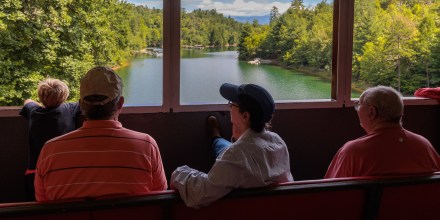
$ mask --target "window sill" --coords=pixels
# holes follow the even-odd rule
[[[134,106],[124,107],[121,114],[137,114],[148,113],[171,112],[196,112],[219,111],[227,111],[228,109],[226,102],[223,104],[206,104],[184,105],[179,106],[175,108],[171,111],[160,106]],[[318,100],[298,100],[292,101],[288,100],[276,101],[276,109],[304,109],[327,108],[342,108],[343,105],[342,102],[333,100],[326,99]],[[425,98],[411,97],[404,97],[404,106],[415,105],[439,105],[440,101],[438,100]],[[21,110],[22,106],[13,106],[9,107],[0,107],[0,117],[15,117],[19,116],[19,111]],[[352,107],[354,101],[358,100],[356,97],[344,105],[347,107]]]

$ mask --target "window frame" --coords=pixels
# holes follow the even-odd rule
[[[331,99],[291,100],[276,101],[276,109],[295,109],[318,108],[333,108],[352,107],[357,98],[351,99],[352,57],[354,21],[354,0],[334,0],[333,27],[332,79],[331,92]],[[180,22],[181,0],[164,0],[163,15],[164,23],[164,35],[163,89],[163,105],[160,107],[124,107],[124,113],[171,112],[189,112],[212,111],[228,111],[226,99],[224,104],[212,104],[180,105]],[[434,105],[439,103],[435,100],[413,97],[405,97],[404,100],[405,105],[418,105],[423,104]]]
[[[332,65],[332,74],[331,99],[291,100],[276,101],[276,109],[295,109],[318,108],[335,108],[352,107],[357,98],[351,98],[352,59],[354,19],[354,0],[334,0],[333,26]],[[181,0],[163,0],[163,92],[162,106],[133,106],[123,107],[122,114],[150,113],[158,113],[214,111],[228,111],[226,99],[224,104],[212,104],[180,105],[180,22]],[[438,105],[439,101],[431,99],[412,97],[404,97],[404,105]],[[14,107],[0,107],[0,117],[10,117],[17,116],[21,106]]]
[[[352,41],[352,37],[347,36],[347,28],[338,29],[338,24],[340,21],[348,23],[344,25],[350,25],[349,13],[344,11],[349,11],[351,6],[352,11],[354,11],[353,1],[351,4],[339,4],[339,0],[335,0],[334,3],[333,28],[333,37],[332,72],[331,99],[293,100],[276,100],[276,109],[292,109],[315,108],[338,108],[344,105],[344,96],[346,88],[336,85],[342,85],[344,77],[342,73],[348,73],[345,71],[339,71],[337,69],[350,68],[350,78],[351,76],[351,51],[352,45],[348,49],[346,44],[350,44]],[[169,112],[186,112],[209,111],[224,111],[228,110],[227,106],[227,102],[225,99],[225,104],[213,104],[181,105],[179,100],[180,96],[180,68],[174,68],[171,73],[172,79],[172,85],[170,89],[172,95]],[[180,42],[180,15],[181,1],[164,0],[164,4],[166,2],[172,5],[170,13],[179,19],[172,23],[170,32],[171,36],[164,33],[164,38],[169,36],[176,37],[178,36],[177,42]],[[176,59],[172,60],[174,67],[180,67],[180,45],[172,45],[171,51],[178,55]],[[342,35],[346,36],[351,41],[340,44],[335,43],[337,38]],[[337,62],[337,60],[342,60],[344,57],[349,59],[349,67],[344,66],[346,62]],[[337,16],[339,11],[345,12],[345,18],[337,19],[342,16]],[[164,60],[164,70],[167,62]],[[353,16],[351,16],[351,23],[353,23]],[[169,23],[164,21],[164,26]],[[345,47],[345,50],[340,49],[340,47]],[[345,8],[340,9],[341,5]],[[170,18],[164,16],[164,19]],[[164,88],[168,85],[164,84]],[[338,53],[335,51],[341,51]],[[349,57],[346,55],[349,53]]]

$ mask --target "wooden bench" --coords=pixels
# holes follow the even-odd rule
[[[403,220],[424,219],[440,219],[438,208],[440,205],[440,181],[439,174],[434,176],[416,177],[408,177],[404,179],[398,179],[391,182],[387,181],[380,184],[381,188],[379,193],[380,199],[378,199],[379,204],[378,215],[378,220],[395,219]]]
[[[22,220],[29,219],[60,219],[64,220],[73,219],[96,220],[131,219],[207,219],[211,220],[220,219],[279,219],[283,218],[308,219],[438,219],[436,207],[440,198],[440,172],[433,175],[421,175],[380,178],[376,177],[367,177],[336,179],[300,181],[261,188],[236,190],[207,207],[196,209],[186,207],[176,192],[169,190],[142,195],[120,198],[108,198],[100,200],[80,201],[69,201],[46,203],[37,202],[0,204],[0,219]]]
[[[166,203],[177,199],[177,193],[171,190],[164,190],[166,191],[153,192],[135,196],[125,197],[110,197],[94,200],[73,200],[46,202],[5,203],[0,205],[0,219],[17,220],[36,219],[47,220],[65,220],[76,219],[80,220],[105,219],[125,219],[129,220],[136,219],[145,219],[145,216],[152,220],[159,219],[166,219],[164,208]]]
[[[173,219],[192,219],[196,220],[201,219],[294,219],[362,219],[365,200],[366,191],[362,184],[356,180],[340,179],[334,179],[332,180],[323,180],[301,181],[283,184],[266,188],[239,190],[235,191],[226,197],[215,202],[209,206],[199,209],[192,209],[187,207],[182,203],[177,203],[172,206]]]

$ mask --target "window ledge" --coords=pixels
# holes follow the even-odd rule
[[[440,100],[432,99],[428,98],[412,97],[403,97],[404,105],[404,106],[417,105],[438,105],[440,104]],[[351,107],[353,106],[353,102],[359,100],[358,98],[353,98],[350,102],[346,104],[347,107]]]
[[[426,98],[412,97],[404,97],[404,105],[438,105],[440,104],[439,100]]]
[[[293,101],[289,100],[282,100],[276,102],[276,109],[286,109],[329,108],[340,108],[343,106],[342,103],[334,100],[326,99],[320,100],[297,100]],[[219,111],[227,111],[228,109],[226,102],[225,104],[207,104],[187,105],[183,105],[173,109],[173,112],[186,112]],[[122,109],[122,114],[135,114],[150,113],[169,112],[171,111],[160,106],[129,106]],[[439,105],[440,101],[438,100],[425,98],[413,97],[404,97],[404,105]],[[9,107],[0,107],[0,117],[15,117],[19,116],[19,112],[22,107],[20,106],[13,106]],[[346,107],[352,107],[354,101],[359,100],[356,98],[345,104]]]
[[[0,117],[15,117],[19,116],[19,113],[22,107],[20,106],[14,106],[10,107],[0,107]]]

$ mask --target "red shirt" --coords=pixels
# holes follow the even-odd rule
[[[381,128],[372,133],[346,143],[337,153],[333,159],[324,178],[350,177],[361,176],[380,176],[406,174],[428,173],[433,172],[440,171],[440,158],[437,152],[426,138],[406,130],[401,127],[392,127],[388,128]]]
[[[134,195],[151,191],[167,189],[167,183],[159,150],[154,139],[147,134],[138,132],[123,128],[120,122],[109,120],[98,120],[96,121],[85,121],[81,128],[62,136],[49,140],[44,146],[38,160],[35,181],[36,198],[38,201],[55,200],[74,198],[93,198],[111,195]]]

